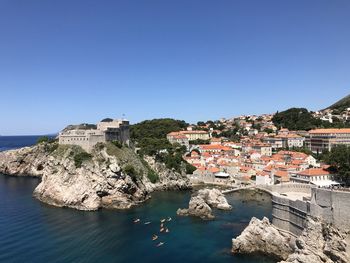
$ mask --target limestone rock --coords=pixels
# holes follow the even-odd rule
[[[14,150],[0,152],[0,172],[4,174],[20,176],[30,176],[39,177],[43,175],[43,170],[47,159],[49,154],[46,150],[46,144],[40,144],[32,147],[26,147]]]
[[[198,196],[202,198],[209,206],[223,210],[231,210],[232,208],[232,206],[228,204],[228,203],[224,195],[220,190],[216,189],[202,189],[198,191]]]
[[[232,252],[235,253],[247,254],[254,253],[261,253],[269,255],[281,259],[286,259],[293,250],[291,246],[289,245],[291,240],[291,236],[284,234],[279,231],[270,223],[268,218],[264,217],[262,221],[254,217],[253,216],[249,224],[241,234],[241,235],[234,239],[232,239]]]
[[[193,196],[190,201],[189,204],[189,208],[187,209],[178,209],[177,211],[177,215],[182,216],[194,216],[202,218],[200,219],[209,220],[214,219],[214,217],[212,213],[212,209],[210,207],[201,197],[197,196]]]
[[[309,217],[307,220],[306,227],[300,237],[296,241],[295,251],[282,263],[290,262],[295,263],[330,263],[334,262],[339,263],[343,263],[350,262],[350,251],[348,241],[349,237],[348,233],[342,232],[330,225],[324,224],[320,219],[314,219]]]
[[[15,150],[0,152],[0,173],[18,176],[37,176],[43,178],[34,191],[33,195],[42,202],[59,207],[66,207],[89,211],[104,208],[126,209],[139,204],[146,200],[150,197],[150,192],[156,190],[179,189],[186,189],[190,186],[188,179],[175,171],[171,171],[161,164],[154,164],[158,169],[161,179],[158,185],[153,185],[147,177],[147,168],[142,162],[139,156],[134,153],[132,149],[126,148],[114,148],[109,153],[106,145],[95,149],[92,153],[90,160],[85,160],[77,167],[73,157],[77,149],[76,147],[64,145],[60,146],[52,144],[43,143],[31,147],[27,147]],[[137,174],[132,177],[124,173],[122,167],[125,167],[128,163],[134,167]]]
[[[300,237],[293,241],[293,237],[283,233],[270,224],[266,217],[261,221],[253,217],[247,228],[237,238],[232,240],[232,253],[255,253],[257,252],[267,254],[282,259],[281,263],[345,263],[350,262],[349,233],[337,229],[330,225],[324,223],[319,219],[308,217],[305,229]],[[294,246],[287,245],[294,243]]]
[[[180,216],[194,216],[199,217],[203,219],[213,219],[215,218],[212,212],[211,207],[220,209],[224,210],[228,210],[233,209],[228,203],[224,195],[217,189],[202,189],[192,195],[190,200],[188,209],[178,209],[176,213]]]
[[[164,163],[156,162],[154,158],[149,156],[145,156],[144,159],[153,170],[157,173],[159,177],[159,181],[155,183],[151,183],[148,179],[144,180],[145,188],[150,192],[154,191],[175,190],[186,190],[191,189],[191,184],[185,173],[179,173],[173,170],[167,169]]]

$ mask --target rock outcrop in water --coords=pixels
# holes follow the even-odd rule
[[[212,207],[224,210],[228,210],[233,209],[228,203],[224,195],[217,189],[203,189],[192,195],[189,203],[189,207],[186,209],[178,209],[176,213],[180,216],[194,216],[199,217],[203,219],[209,220],[215,218],[212,212],[211,206]]]
[[[42,177],[41,181],[34,191],[34,196],[43,202],[54,206],[75,208],[81,210],[96,210],[100,208],[110,208],[123,209],[132,207],[148,199],[152,191],[163,189],[188,189],[190,184],[186,176],[167,169],[163,166],[153,163],[149,165],[130,149],[126,147],[118,148],[112,144],[100,145],[89,155],[82,151],[81,147],[43,143],[35,146],[0,153],[0,172],[9,175]],[[160,182],[152,184],[147,175],[151,167],[156,165]]]
[[[232,240],[232,252],[235,253],[245,254],[258,253],[266,254],[281,259],[286,259],[293,250],[290,244],[291,242],[291,237],[278,231],[269,221],[265,216],[262,221],[254,217],[253,217],[250,222],[246,229],[242,232],[240,236]]]
[[[245,254],[256,253],[263,253],[280,259],[282,263],[330,263],[334,262],[339,263],[343,263],[350,262],[349,233],[336,229],[330,225],[324,224],[321,220],[317,219],[308,218],[306,227],[300,237],[296,239],[290,235],[278,230],[265,218],[261,221],[253,217],[250,223],[240,236],[232,240],[232,252]]]

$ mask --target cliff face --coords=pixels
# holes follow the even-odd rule
[[[44,167],[49,155],[48,146],[45,144],[41,144],[31,147],[26,147],[19,149],[15,150],[11,150],[3,152],[0,152],[0,173],[11,175],[22,176],[32,176],[39,177],[43,175],[43,171]]]
[[[148,191],[163,190],[185,190],[190,188],[190,182],[185,173],[180,174],[172,170],[166,168],[165,164],[161,163],[155,161],[153,157],[145,156],[147,157],[143,157],[148,164],[158,175],[160,179],[155,183],[151,183],[148,179],[143,180]]]
[[[96,210],[100,208],[107,208],[126,209],[145,201],[150,197],[150,192],[156,189],[183,189],[189,187],[189,183],[186,179],[180,180],[179,184],[173,180],[182,176],[166,169],[159,168],[161,182],[153,185],[147,177],[148,166],[129,148],[119,148],[112,145],[101,145],[93,151],[91,155],[80,155],[81,148],[66,146],[53,147],[49,144],[40,144],[35,146],[0,153],[0,173],[19,176],[37,176],[42,178],[41,182],[34,191],[34,196],[43,202],[54,206],[75,208],[81,210]]]
[[[296,240],[294,253],[291,254],[286,260],[280,263],[292,262],[295,263],[307,263],[311,262],[330,263],[334,262],[341,263],[346,263],[350,261],[349,235],[345,232],[328,225],[317,219],[308,218],[305,229],[300,237]]]
[[[349,235],[345,231],[341,231],[329,225],[324,224],[323,222],[317,219],[313,219],[309,217],[307,220],[307,224],[301,236],[296,239],[291,236],[280,231],[270,223],[267,218],[260,220],[253,218],[247,228],[237,238],[232,240],[232,253],[255,253],[257,252],[271,255],[282,260],[281,263],[285,263],[289,262],[296,263],[333,263],[331,262],[343,263],[350,262]]]
[[[292,237],[283,233],[278,231],[269,221],[265,216],[262,221],[254,217],[253,217],[249,224],[243,232],[237,238],[232,240],[232,252],[235,253],[247,254],[254,253],[261,253],[265,254],[270,255],[279,259],[287,259],[288,255],[293,251],[291,244]]]

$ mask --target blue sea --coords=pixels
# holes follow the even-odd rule
[[[216,219],[212,221],[203,221],[199,219],[188,217],[176,217],[176,209],[187,207],[191,192],[161,192],[153,193],[151,199],[141,206],[126,211],[104,210],[93,212],[85,212],[63,208],[57,208],[43,204],[32,197],[32,192],[40,180],[36,178],[14,177],[0,175],[0,262],[109,262],[202,262],[222,262],[251,263],[256,262],[269,263],[276,262],[263,256],[254,256],[232,255],[230,251],[232,238],[237,236],[248,224],[252,216],[260,218],[264,216],[271,218],[272,207],[270,197],[258,194],[256,199],[252,199],[249,194],[235,193],[227,196],[229,202],[233,207],[233,211],[221,211],[215,210]],[[23,137],[0,137],[0,149],[17,148],[36,143],[37,136],[25,136]],[[169,233],[159,233],[160,219],[169,217],[173,219],[165,225],[170,229]],[[160,238],[156,241],[152,241],[152,234],[157,234]],[[140,218],[141,222],[137,224],[133,223],[134,218]],[[165,242],[163,246],[155,247],[159,241]],[[144,225],[145,221],[150,221],[150,225]]]
[[[34,136],[0,136],[0,151],[2,151],[19,148],[32,145],[36,143],[39,137],[41,137],[41,136],[38,135]],[[51,137],[53,136],[48,136]]]

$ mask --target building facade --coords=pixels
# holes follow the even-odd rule
[[[306,147],[315,153],[321,153],[325,150],[331,151],[329,150],[331,150],[333,146],[341,144],[350,145],[350,128],[335,129],[331,128],[333,129],[317,129],[309,131],[309,135],[306,139]]]
[[[82,147],[86,152],[91,152],[94,146],[98,143],[104,143],[108,141],[118,141],[122,143],[129,144],[130,137],[129,128],[129,121],[125,120],[117,120],[105,119],[97,124],[97,129],[88,129],[76,128],[75,129],[73,125],[72,128],[63,130],[59,134],[59,144],[74,145],[78,145]]]
[[[183,136],[187,137],[188,141],[203,140],[209,140],[210,138],[209,132],[198,130],[185,130],[187,131],[182,131],[172,132],[168,134],[167,133],[167,138],[171,143],[177,139],[175,138],[180,138],[182,135],[182,138],[184,138]]]

